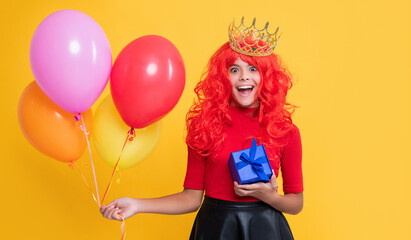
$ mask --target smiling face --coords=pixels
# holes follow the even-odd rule
[[[245,108],[251,108],[258,107],[259,105],[257,94],[257,90],[260,83],[260,75],[258,70],[256,67],[245,62],[239,57],[238,57],[232,65],[228,69],[228,73],[229,79],[231,83],[232,89],[232,94],[230,102],[231,105],[240,107]]]

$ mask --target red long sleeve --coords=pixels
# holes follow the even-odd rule
[[[234,107],[230,107],[230,114],[233,120],[233,124],[225,127],[226,135],[220,151],[212,158],[205,159],[194,152],[192,149],[188,148],[188,160],[186,176],[184,184],[185,188],[200,190],[204,190],[207,196],[219,199],[231,201],[254,201],[258,199],[250,197],[240,197],[234,193],[234,189],[233,180],[228,165],[229,156],[231,152],[242,150],[250,147],[252,138],[256,136],[259,129],[258,120],[250,118],[250,114],[256,109],[243,109]],[[281,167],[283,179],[283,188],[285,193],[298,193],[303,191],[301,138],[298,128],[294,127],[288,143],[281,151],[271,152],[267,152],[272,167],[277,176]]]

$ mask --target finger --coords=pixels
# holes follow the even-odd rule
[[[105,207],[101,207],[100,209],[101,213],[103,216],[104,217],[106,217],[107,213],[109,209],[110,208]]]
[[[239,196],[250,196],[253,194],[251,192],[243,191],[238,191],[236,194]]]
[[[239,195],[240,191],[241,191],[238,187],[239,185],[235,183],[234,184],[234,190],[237,195]]]
[[[117,205],[117,199],[115,200],[110,203],[105,206],[107,207],[112,207],[116,205]]]
[[[240,190],[236,189],[238,190],[235,190],[236,195],[241,196],[245,196],[244,192]]]
[[[103,207],[99,207],[101,208],[99,209],[102,214],[103,214],[106,209],[107,209],[106,206],[101,206]]]
[[[247,190],[245,186],[244,188],[245,185],[241,185],[236,182],[234,182],[234,190],[237,191],[243,191]]]
[[[250,184],[238,185],[238,188],[244,190],[252,191],[253,190],[260,189],[264,183],[253,183],[255,184]]]
[[[116,215],[119,217],[119,222],[120,220],[123,221],[126,219],[121,212]]]
[[[248,186],[252,184],[236,184],[237,188],[242,189],[247,189],[250,187]]]
[[[106,208],[107,209],[103,210],[102,214],[104,215],[102,216],[109,219],[109,215],[110,209]]]
[[[270,181],[272,186],[276,188],[277,186],[278,188],[278,183],[277,178],[274,173],[272,177],[271,176],[271,181]]]
[[[101,212],[103,212],[107,209],[109,209],[113,207],[114,206],[110,206],[106,205],[105,206],[101,206],[100,209]]]
[[[104,213],[103,217],[104,216],[106,218],[113,220],[113,217],[112,217],[115,212],[120,211],[114,208],[108,208]]]
[[[251,195],[253,191],[248,190],[244,189],[236,188],[235,191],[236,194],[240,196],[249,196]]]
[[[234,186],[234,190],[236,194],[241,196],[240,193],[241,193],[239,187],[238,189],[238,184],[235,183]]]
[[[114,208],[110,210],[108,214],[108,217],[113,220],[120,220],[120,217],[119,219],[118,215],[120,212],[120,210],[116,208]]]
[[[115,220],[122,221],[126,218],[123,217],[123,214],[120,209],[116,214],[115,212],[115,217],[114,215]]]
[[[244,185],[238,184],[238,182],[234,182],[234,189],[238,189],[236,190],[240,189],[244,189],[243,188]]]
[[[270,181],[276,181],[277,179],[276,180],[277,177],[273,169],[272,171],[273,173],[271,177]]]

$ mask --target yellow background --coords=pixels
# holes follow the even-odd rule
[[[276,50],[294,75],[295,85],[288,100],[299,106],[293,118],[301,131],[304,150],[304,166],[305,202],[304,209],[298,216],[287,216],[296,239],[404,239],[411,236],[409,219],[411,215],[410,171],[411,149],[410,107],[411,79],[411,4],[408,0],[377,1],[363,1],[349,0],[336,2],[327,0],[297,1],[229,1],[219,0],[197,1],[144,1],[140,0],[102,1],[8,1],[2,0],[0,13],[1,35],[1,134],[1,210],[0,239],[120,239],[120,223],[103,219],[78,173],[61,163],[42,155],[31,146],[21,133],[17,119],[17,104],[22,91],[33,79],[29,62],[29,49],[31,38],[38,24],[49,14],[62,9],[75,9],[86,13],[101,25],[111,44],[113,59],[126,44],[140,36],[154,34],[164,36],[174,43],[180,51],[185,62],[187,77],[186,87],[178,104],[161,122],[162,129],[159,142],[153,153],[139,165],[121,172],[121,182],[113,186],[108,199],[125,196],[142,197],[160,196],[181,190],[186,166],[186,150],[184,142],[184,117],[194,97],[193,90],[209,57],[227,38],[227,26],[234,17],[239,18],[244,15],[248,20],[257,15],[257,24],[262,27],[267,19],[274,25],[280,25],[283,36]],[[127,239],[187,239],[195,215],[167,216],[143,213],[127,220]],[[101,192],[106,184],[111,170],[100,158],[93,147],[93,154]],[[93,108],[110,92],[106,89]],[[86,152],[80,161],[89,161]]]

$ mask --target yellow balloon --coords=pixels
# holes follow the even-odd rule
[[[96,110],[93,125],[93,140],[98,151],[103,160],[111,166],[114,167],[119,157],[128,133],[131,128],[124,123],[116,109],[111,97],[112,96],[107,96],[102,102]],[[155,147],[158,141],[160,133],[160,125],[158,122],[141,129],[135,129],[135,133],[136,135],[132,141],[128,141],[123,151],[118,165],[120,169],[125,169],[133,166],[147,157]]]

